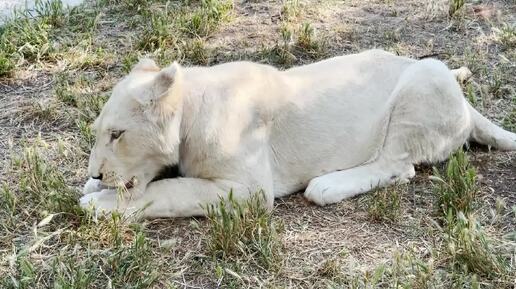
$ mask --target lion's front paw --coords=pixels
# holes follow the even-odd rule
[[[117,191],[115,190],[105,189],[100,191],[87,194],[80,198],[80,206],[85,209],[93,209],[97,213],[104,213],[104,214],[113,212],[118,210],[118,204]]]
[[[323,206],[327,204],[326,200],[325,200],[324,196],[327,190],[331,189],[330,188],[329,184],[326,183],[317,178],[316,178],[311,181],[306,189],[304,194],[305,198],[314,203],[320,206]]]
[[[85,184],[83,188],[82,193],[84,195],[96,192],[99,192],[106,188],[102,185],[102,184],[100,180],[89,178],[87,182]]]

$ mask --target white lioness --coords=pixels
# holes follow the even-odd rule
[[[207,67],[182,67],[176,63],[160,70],[153,61],[147,59],[139,62],[128,75],[115,86],[112,95],[95,122],[96,142],[90,156],[89,173],[92,177],[85,186],[80,205],[106,212],[116,210],[124,212],[142,210],[145,217],[167,217],[204,215],[203,205],[217,202],[220,197],[227,198],[231,189],[236,199],[245,200],[251,193],[264,189],[267,206],[272,207],[274,198],[284,196],[304,189],[304,196],[318,205],[331,204],[375,188],[398,182],[406,182],[415,175],[414,164],[444,160],[449,154],[470,139],[503,150],[516,150],[516,134],[504,130],[491,123],[466,102],[454,75],[442,62],[430,59],[418,61],[373,49],[359,54],[337,57],[312,64],[281,71],[270,66],[246,62],[236,62]],[[182,177],[154,180],[163,168],[177,163]],[[125,194],[116,193],[115,186],[125,187]]]

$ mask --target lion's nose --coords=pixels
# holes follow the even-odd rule
[[[98,180],[102,180],[103,176],[103,175],[101,172],[99,175],[95,176],[92,175],[91,178]]]

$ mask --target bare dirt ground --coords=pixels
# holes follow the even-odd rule
[[[468,66],[474,75],[464,86],[465,94],[478,110],[497,123],[514,131],[516,120],[516,48],[515,44],[516,4],[512,1],[468,1],[459,14],[451,18],[448,14],[448,1],[392,1],[368,0],[320,1],[300,1],[293,16],[287,19],[283,1],[236,1],[231,18],[208,36],[202,37],[206,57],[182,57],[185,64],[201,62],[209,65],[232,60],[245,59],[273,64],[283,68],[313,62],[320,58],[357,52],[372,48],[382,48],[398,54],[415,58],[433,56],[445,62],[452,68]],[[282,224],[281,242],[284,246],[284,258],[278,272],[245,268],[245,261],[231,265],[215,263],[205,250],[204,241],[208,221],[204,219],[150,220],[141,225],[153,246],[152,258],[159,261],[159,276],[153,287],[200,288],[230,287],[235,288],[374,288],[368,282],[382,264],[398,264],[416,259],[437,272],[446,266],[438,250],[445,238],[436,219],[435,197],[428,178],[432,173],[431,167],[420,166],[415,179],[402,194],[400,216],[393,222],[372,221],[367,209],[372,197],[368,194],[322,208],[309,203],[299,194],[277,200],[273,215],[274,221]],[[38,61],[20,60],[14,74],[0,77],[0,181],[17,192],[20,175],[12,167],[12,160],[28,146],[35,144],[43,148],[45,161],[56,166],[67,185],[78,189],[85,180],[88,150],[77,123],[79,112],[55,101],[59,80],[55,76],[65,74],[71,84],[71,92],[80,96],[107,95],[114,82],[125,73],[124,62],[128,57],[148,54],[138,49],[136,43],[144,26],[119,20],[124,14],[104,8],[99,14],[92,43],[85,48],[77,43],[61,55]],[[516,234],[516,152],[489,151],[483,147],[472,147],[468,154],[478,171],[481,191],[475,206],[477,216],[489,235],[511,243],[507,236]],[[0,274],[15,274],[11,260],[14,252],[35,244],[32,227],[46,215],[42,212],[35,219],[25,218],[27,225],[5,231],[5,236],[0,238]],[[322,49],[315,54],[293,52],[291,61],[277,61],[273,48],[286,42],[280,31],[287,24],[293,31],[293,41],[304,23],[310,23],[314,32],[312,36]],[[71,250],[61,235],[60,239],[42,247],[50,252]],[[377,286],[395,288],[391,271]],[[33,264],[57,254],[37,251],[39,255],[31,259]],[[171,62],[166,53],[153,51],[150,55],[165,63]],[[429,288],[445,287],[451,284],[433,278]],[[506,283],[494,285],[480,277],[482,287],[512,287]],[[452,286],[468,288],[473,283],[456,281]],[[163,10],[165,5],[160,2],[151,11]],[[54,232],[69,225],[55,224]],[[95,59],[83,60],[90,53],[95,54]],[[509,262],[515,263],[514,252]],[[503,27],[513,28],[504,33]],[[102,47],[100,54],[96,47]]]

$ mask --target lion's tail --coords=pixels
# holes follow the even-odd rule
[[[482,115],[474,108],[468,103],[467,103],[471,116],[473,124],[473,129],[471,134],[471,138],[478,143],[491,146],[500,150],[509,151],[516,150],[516,134],[505,130],[494,124]]]

